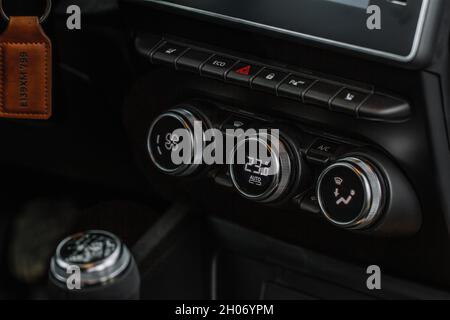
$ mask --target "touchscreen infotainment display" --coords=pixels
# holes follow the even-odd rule
[[[414,58],[420,41],[428,6],[430,0],[411,0],[407,1],[393,0],[144,0],[156,4],[168,6],[211,18],[223,20],[235,24],[240,24],[262,29],[328,45],[337,46],[374,55],[381,56],[400,61],[408,61]],[[372,14],[379,14],[379,27],[375,28],[368,27],[368,20]],[[378,7],[378,12],[372,10],[374,6]]]

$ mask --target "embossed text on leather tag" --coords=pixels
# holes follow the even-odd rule
[[[0,117],[26,119],[47,119],[51,116],[52,94],[52,77],[51,73],[52,67],[52,50],[51,43],[41,27],[37,17],[11,17],[7,30],[0,37]]]

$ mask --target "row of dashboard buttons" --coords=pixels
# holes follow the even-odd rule
[[[218,79],[274,94],[278,96],[319,106],[335,111],[373,120],[396,120],[396,118],[409,116],[405,111],[409,111],[409,106],[404,101],[383,95],[375,94],[367,90],[356,90],[337,83],[298,74],[294,74],[286,71],[258,65],[251,62],[191,48],[168,42],[163,42],[150,51],[150,58],[152,62],[174,66],[177,70],[181,70],[199,73],[203,76]],[[391,113],[392,109],[397,113]],[[380,109],[380,105],[385,107]]]

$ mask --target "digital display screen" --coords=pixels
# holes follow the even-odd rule
[[[263,160],[248,156],[248,161],[245,166],[245,171],[252,174],[264,176],[266,177],[269,176],[271,163]]]
[[[231,169],[231,173],[234,182],[239,191],[249,197],[258,197],[272,191],[279,177],[280,171],[277,159],[275,153],[270,151],[267,145],[261,141],[255,142],[255,140],[248,139],[236,148],[234,156],[234,163]],[[245,155],[242,162],[239,161],[239,153]],[[253,147],[257,147],[254,150],[250,145],[254,143]],[[250,150],[258,151],[260,152],[251,152]]]
[[[372,0],[249,0],[242,1],[234,0],[142,0],[152,3],[169,6],[202,16],[208,17],[208,21],[221,20],[234,24],[246,25],[254,28],[283,34],[327,45],[335,46],[372,55],[381,56],[400,61],[411,61],[417,54],[420,43],[426,15],[430,0],[402,1]],[[367,26],[374,5],[378,8],[380,15],[378,27],[374,30]]]

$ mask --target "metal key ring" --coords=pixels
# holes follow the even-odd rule
[[[39,22],[41,23],[45,22],[49,15],[50,15],[52,7],[52,1],[50,0],[46,0],[46,7],[43,15],[39,18]],[[7,22],[8,21],[10,20],[9,16],[5,13],[3,6],[3,0],[0,0],[0,16],[4,18]]]

